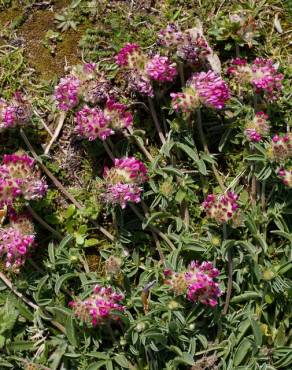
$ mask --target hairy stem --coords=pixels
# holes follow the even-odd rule
[[[232,290],[233,281],[232,283],[233,268],[232,253],[232,252],[230,248],[228,251],[228,280],[227,287],[225,304],[223,310],[223,315],[226,315],[229,307]],[[223,240],[226,240],[227,238],[227,226],[225,222],[223,225]]]
[[[114,162],[115,157],[114,156],[109,146],[106,142],[107,141],[103,141],[103,145],[105,150],[112,161]]]
[[[266,182],[265,179],[262,183],[261,194],[261,201],[262,211],[265,212],[266,202],[266,193],[265,195],[266,189]]]
[[[140,141],[135,137],[134,138],[137,145],[140,149],[150,162],[153,161],[153,158],[151,154],[150,153]],[[132,135],[133,135],[133,130],[130,128],[128,128],[129,133]],[[126,133],[124,134],[127,139],[129,139],[129,135],[127,135]]]
[[[178,65],[178,69],[181,82],[182,87],[186,86],[185,85],[185,81],[184,70],[183,63],[179,62]]]
[[[49,170],[42,162],[41,160],[34,150],[25,133],[22,128],[21,130],[20,128],[20,134],[22,138],[26,144],[32,155],[39,165],[45,174],[50,178],[53,183],[60,191],[68,199],[80,210],[82,210],[83,206],[76,200],[74,196],[70,194],[60,182]],[[114,241],[116,238],[105,229],[101,226],[97,224],[94,220],[90,220],[100,232],[106,236],[109,240]]]
[[[160,124],[158,119],[154,104],[152,98],[148,97],[148,101],[150,109],[151,114],[157,131],[161,142],[163,144],[165,144],[166,140],[164,135]]]
[[[206,140],[203,129],[201,113],[201,111],[199,107],[197,110],[197,119],[199,134],[204,150],[206,154],[210,155],[210,154]],[[225,186],[221,177],[214,163],[212,163],[212,169],[215,177],[222,191],[225,191]]]
[[[170,250],[174,250],[176,249],[174,245],[167,236],[154,226],[148,226],[149,229],[154,232],[166,242],[170,248]],[[142,215],[134,204],[130,204],[130,206],[133,211],[141,221],[144,221],[145,217],[147,218],[149,214],[148,213],[146,214],[144,209],[143,205],[142,205],[145,215],[145,216]],[[144,202],[144,206],[146,206]]]
[[[40,309],[39,308],[39,306],[32,302],[21,293],[14,287],[12,283],[4,273],[0,272],[0,278],[4,283],[13,293],[15,295],[20,299],[27,305],[33,309],[36,310]],[[66,332],[64,326],[54,320],[50,320],[51,324],[57,328],[63,333],[65,334]]]
[[[53,234],[58,240],[62,240],[63,238],[63,236],[57,231],[43,220],[33,209],[28,203],[26,206],[26,208],[32,217],[41,225],[47,230]]]

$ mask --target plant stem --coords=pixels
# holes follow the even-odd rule
[[[174,245],[164,233],[163,233],[157,228],[153,226],[148,226],[152,233],[153,232],[157,234],[159,236],[164,240],[165,240],[172,250],[174,250],[176,249]],[[135,205],[130,203],[129,205],[137,216],[142,222],[144,220],[144,216],[140,213]],[[149,217],[149,211],[147,206],[144,202],[142,199],[141,204],[146,218]],[[114,156],[110,148],[108,146],[107,150],[108,154],[109,155],[111,159],[115,157]],[[163,254],[161,249],[157,249],[160,255],[160,258]]]
[[[232,284],[233,267],[232,254],[232,252],[230,248],[228,251],[228,281],[227,286],[226,299],[225,304],[223,310],[223,315],[226,315],[228,311],[231,295],[233,282]],[[227,226],[225,222],[223,225],[223,240],[226,240],[227,238]]]
[[[38,305],[37,305],[32,302],[21,293],[14,287],[12,283],[7,277],[4,273],[0,272],[0,278],[11,291],[27,305],[33,309],[36,310],[40,309]],[[53,320],[50,320],[51,324],[53,325],[57,328],[63,333],[66,334],[66,330],[65,330],[64,326],[57,322]]]
[[[103,141],[103,145],[105,149],[105,150],[112,161],[114,162],[115,158],[110,148],[106,142],[107,141]]]
[[[150,230],[154,232],[163,239],[167,243],[170,248],[170,250],[174,250],[176,249],[174,245],[167,236],[154,226],[148,226]],[[139,211],[135,205],[134,204],[130,204],[130,206],[133,211],[142,222],[145,218]],[[147,220],[148,215],[149,215],[148,213],[146,214],[144,209],[145,205],[147,207],[144,202],[144,207],[142,206]]]
[[[178,69],[181,82],[182,87],[186,86],[185,85],[185,78],[184,74],[183,63],[179,62],[178,65]]]
[[[152,156],[142,143],[134,136],[135,141],[137,145],[141,150],[145,156],[146,156],[149,161],[153,161],[153,157]],[[132,135],[133,135],[133,130],[130,128],[128,128],[129,133]],[[128,139],[129,139],[129,134],[128,136],[125,132],[124,136]]]
[[[201,113],[201,111],[199,107],[197,110],[197,119],[199,134],[204,150],[206,154],[210,155],[210,154],[206,140],[203,129]],[[225,186],[221,177],[214,163],[212,163],[212,169],[216,179],[220,187],[223,192],[225,191]]]
[[[151,114],[157,131],[161,142],[163,144],[165,144],[166,140],[164,135],[162,131],[162,129],[157,116],[154,104],[152,98],[148,97],[148,101],[150,109]]]
[[[52,233],[58,240],[62,240],[63,238],[63,236],[57,231],[44,221],[32,208],[28,203],[26,206],[26,208],[33,218],[41,225],[46,229]]]
[[[240,51],[238,43],[236,41],[235,45],[235,49],[236,57],[239,58],[240,56]]]
[[[53,136],[48,144],[45,148],[44,154],[48,154],[50,149],[54,142],[56,140],[60,133],[64,123],[66,115],[65,112],[61,112],[59,116],[58,124],[56,129],[53,135]]]
[[[261,201],[262,211],[265,212],[266,200],[265,193],[266,187],[266,183],[265,179],[262,183],[261,194]]]
[[[60,182],[49,170],[42,162],[41,160],[34,150],[25,133],[22,128],[21,130],[20,128],[20,134],[22,138],[26,144],[35,160],[36,160],[43,171],[51,180],[56,187],[80,210],[84,209],[84,207],[76,200],[74,196],[70,194]],[[97,224],[94,220],[90,220],[100,232],[106,236],[109,240],[114,241],[116,238],[105,229],[101,226]]]

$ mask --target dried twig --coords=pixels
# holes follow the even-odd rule
[[[59,116],[58,124],[56,129],[50,141],[46,147],[45,148],[44,154],[48,154],[52,145],[59,135],[63,126],[65,119],[66,115],[65,112],[61,112]]]

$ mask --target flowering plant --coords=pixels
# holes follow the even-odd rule
[[[278,0],[233,3],[216,0],[191,7],[186,1],[174,2],[135,2],[77,1],[67,6],[62,16],[73,30],[60,35],[52,60],[39,50],[37,30],[47,25],[57,4],[49,9],[39,9],[40,3],[24,8],[33,14],[22,19],[23,25],[5,23],[1,35],[0,60],[0,335],[0,368],[22,369],[139,370],[201,370],[215,369],[288,370],[292,367],[290,315],[291,287],[291,222],[292,150],[290,121],[291,95],[289,84],[287,12]],[[41,74],[36,53],[40,53],[48,66],[56,65],[56,72]],[[30,44],[26,39],[32,22],[34,26],[33,54],[36,61],[32,64]],[[42,14],[42,21],[34,22],[36,14]],[[193,14],[199,15],[203,23],[194,18]],[[44,84],[40,76],[48,79]]]

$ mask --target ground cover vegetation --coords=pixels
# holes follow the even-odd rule
[[[27,1],[0,0],[0,346],[0,369],[64,369],[89,370],[102,369],[159,370],[192,369],[257,370],[290,369],[292,365],[291,330],[292,205],[291,62],[291,2],[276,0],[223,1],[216,0],[116,1]]]

